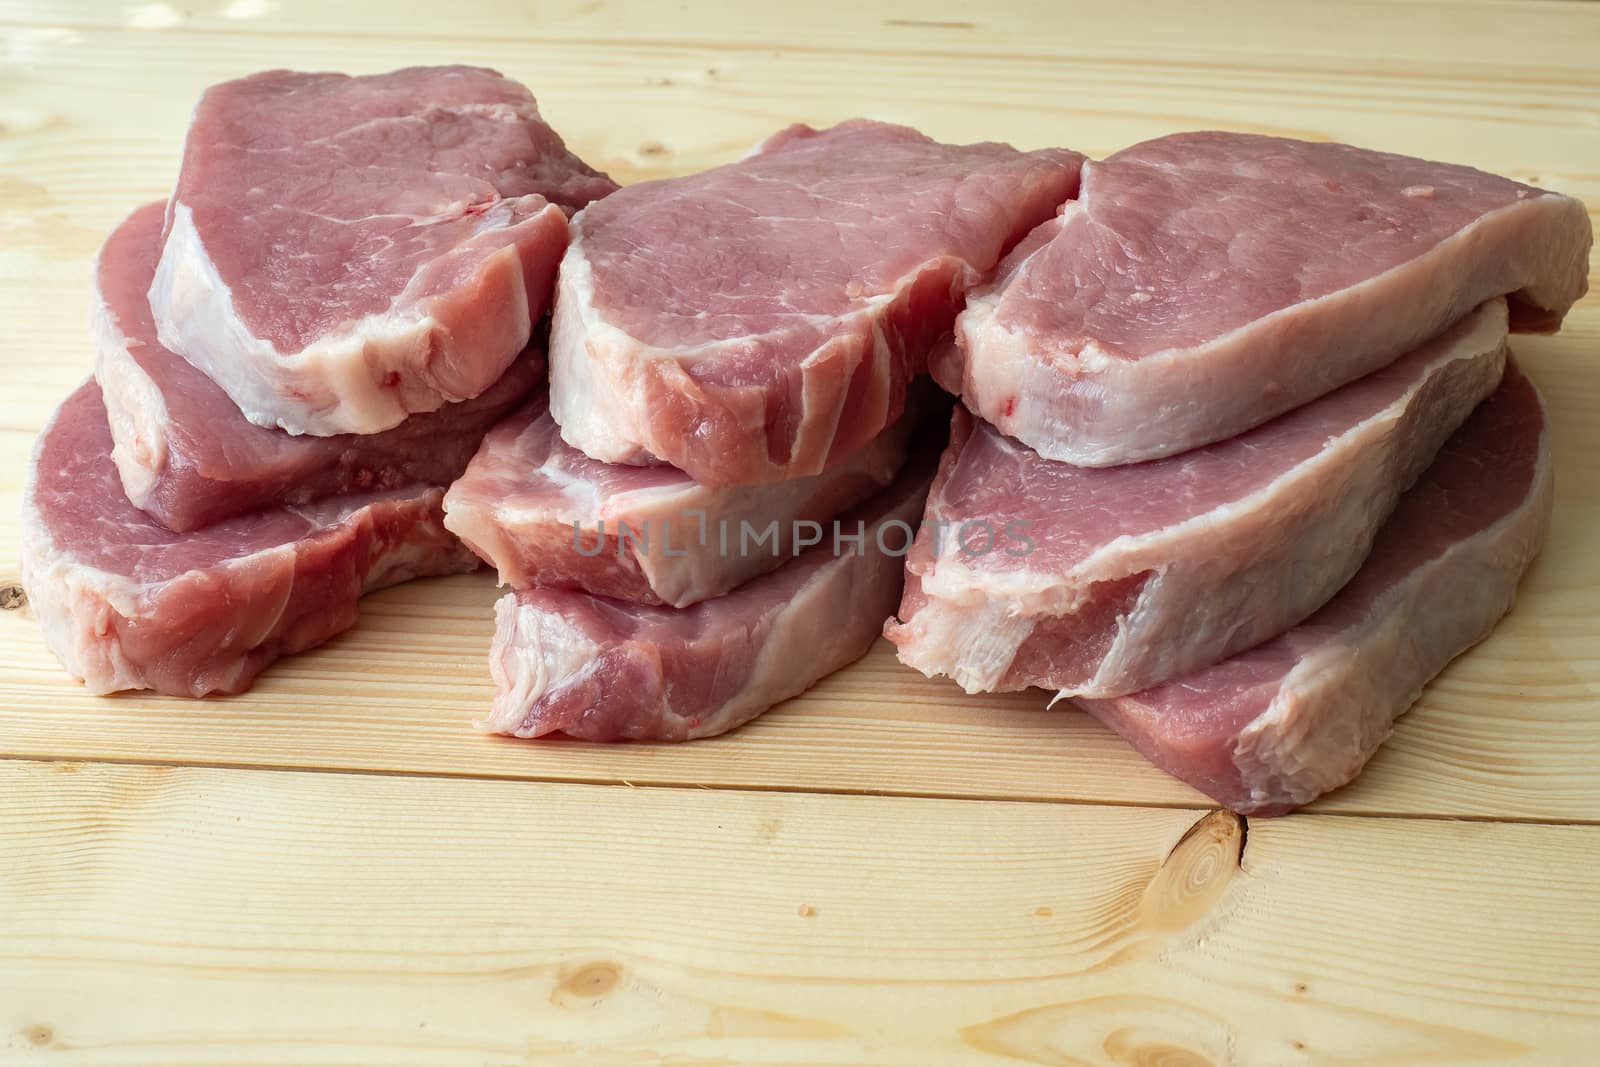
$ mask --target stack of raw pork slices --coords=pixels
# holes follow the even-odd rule
[[[970,288],[990,278],[1003,255],[1075,192],[1081,158],[1065,150],[1023,153],[1002,144],[943,145],[903,127],[856,120],[822,132],[798,125],[768,139],[743,161],[696,175],[629,186],[577,215],[561,270],[550,340],[550,397],[497,426],[446,499],[446,525],[494,565],[513,592],[500,600],[490,664],[499,687],[488,728],[521,736],[677,740],[708,736],[736,727],[866,653],[900,599],[905,560],[943,440],[944,406],[911,388],[935,340],[950,330]]]
[[[243,690],[275,658],[314,646],[353,624],[362,592],[418,576],[473,570],[479,563],[443,525],[442,498],[491,427],[544,383],[544,356],[528,343],[549,302],[573,212],[617,187],[567,150],[525,88],[489,70],[449,67],[404,70],[376,77],[269,72],[213,87],[197,106],[171,200],[137,210],[108,238],[96,264],[96,375],[66,400],[41,434],[24,496],[24,583],[52,650],[95,693],[144,688],[182,696]]]
[[[863,654],[884,628],[907,664],[976,692],[1044,687],[1084,705],[1162,766],[1240,811],[1284,811],[1352,778],[1429,677],[1494,626],[1544,537],[1552,484],[1542,403],[1505,353],[1508,330],[1553,330],[1584,290],[1590,229],[1577,201],[1473,170],[1340,146],[1217,133],[1169,136],[1091,163],[1072,151],[941,144],[907,128],[864,120],[783,130],[728,167],[621,189],[569,152],[520,85],[478,68],[418,68],[370,77],[272,72],[213,87],[196,110],[172,199],[137,211],[108,240],[97,263],[96,378],[68,399],[41,437],[25,498],[25,581],[52,648],[94,691],[237,692],[270,662],[347,629],[366,589],[491,563],[505,586],[489,661],[498,691],[485,728],[519,736],[680,741],[730,730]],[[953,412],[917,379],[926,372],[964,403]]]
[[[888,634],[905,663],[976,692],[1044,687],[1078,703],[1123,734],[1152,761],[1238,811],[1281,813],[1353,778],[1429,679],[1509,611],[1518,581],[1542,543],[1552,499],[1549,441],[1541,399],[1506,354],[1507,329],[1553,330],[1585,288],[1591,229],[1581,203],[1478,171],[1343,146],[1219,132],[1162,137],[1085,165],[1080,196],[1013,251],[993,282],[975,290],[932,368],[937,381],[963,398],[909,565],[908,591]]]

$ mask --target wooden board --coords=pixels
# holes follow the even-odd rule
[[[1599,857],[1591,828],[1304,816],[1275,821],[1145,808],[454,781],[391,777],[13,762],[0,768],[0,846],[9,936],[0,943],[0,1059],[9,1064],[195,1063],[616,1064],[1260,1065],[1550,1063],[1593,1040],[1600,1011],[1600,958],[1574,949],[1600,943]]]
[[[1043,711],[1038,694],[976,699],[898,667],[886,647],[731,737],[679,747],[516,744],[472,732],[490,691],[483,661],[494,589],[485,575],[421,583],[370,597],[360,626],[323,649],[275,667],[247,697],[213,701],[88,697],[58,670],[25,609],[0,615],[0,849],[0,1063],[1243,1063],[1570,1063],[1600,1035],[1594,883],[1600,850],[1600,486],[1590,458],[1600,446],[1600,301],[1590,297],[1558,338],[1519,338],[1514,347],[1552,403],[1559,482],[1555,531],[1511,618],[1432,686],[1361,780],[1298,817],[1250,823],[1243,870],[1196,856],[1205,878],[1164,857],[1210,806],[1079,714]],[[528,82],[579,152],[628,181],[726,161],[780,124],[866,115],[914,123],[943,138],[1071,145],[1094,154],[1170,130],[1212,126],[1326,137],[1471,163],[1600,202],[1600,4],[1519,1],[1229,5],[863,4],[640,3],[468,1],[447,6],[223,0],[200,4],[0,1],[0,311],[17,335],[0,355],[0,588],[15,579],[17,496],[33,432],[91,365],[85,320],[89,260],[111,224],[170,183],[189,106],[205,84],[267,66],[368,70],[439,61],[488,63]],[[1181,922],[1149,903],[1172,892]]]

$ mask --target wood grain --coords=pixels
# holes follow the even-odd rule
[[[604,0],[469,0],[446,7],[418,7],[397,20],[386,0],[350,0],[333,6],[312,0],[245,0],[207,5],[58,0],[47,6],[23,0],[0,0],[0,21],[49,28],[120,28],[142,33],[212,31],[301,36],[313,33],[385,38],[421,37],[439,41],[498,39],[772,49],[788,52],[830,50],[880,54],[1113,57],[1172,67],[1212,64],[1240,68],[1255,62],[1279,70],[1357,70],[1370,76],[1455,74],[1457,64],[1480,64],[1494,80],[1594,80],[1592,40],[1583,34],[1600,16],[1562,3],[1506,0],[1333,0],[1322,19],[1301,18],[1271,0],[1236,0],[1200,19],[1185,0],[1143,0],[1134,19],[1115,5],[1028,0],[1007,4],[976,4],[966,0],[884,0],[871,4],[827,4],[802,24],[788,8],[729,0],[682,0],[675,4],[622,3]]]
[[[0,943],[0,1059],[9,1064],[582,1064],[1301,1065],[1565,1064],[1594,1037],[1600,996],[1599,828],[1302,817],[1242,825],[1230,817],[1171,810],[770,794],[730,794],[680,790],[12,762],[0,765],[0,896],[7,936]]]

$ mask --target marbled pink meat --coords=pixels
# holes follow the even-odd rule
[[[189,130],[150,301],[161,342],[209,375],[253,422],[305,434],[374,433],[394,426],[407,416],[477,396],[497,381],[528,342],[531,328],[546,308],[567,235],[567,214],[616,187],[574,155],[542,118],[526,88],[490,70],[434,66],[363,77],[271,71],[214,86],[201,98]]]
[[[735,728],[865,654],[900,596],[904,549],[909,545],[932,473],[932,462],[915,462],[885,491],[845,517],[824,541],[788,563],[722,596],[684,608],[635,605],[575,591],[536,589],[505,595],[499,602],[490,665],[499,690],[485,730],[534,738],[556,733],[591,741],[639,740],[678,741],[711,736]]]
[[[929,675],[949,675],[970,692],[1046,687],[1067,695],[1115,696],[1147,688],[1273,637],[1323,605],[1355,573],[1386,515],[1456,427],[1497,385],[1505,359],[1506,305],[1495,299],[1433,341],[1377,372],[1238,437],[1161,460],[1103,470],[1049,461],[960,410],[915,550],[899,622],[886,628],[903,661]]]
[[[710,486],[776,481],[818,473],[860,447],[900,416],[908,382],[924,368],[929,343],[950,327],[968,289],[988,276],[1006,250],[1076,192],[1081,156],[1062,150],[1023,153],[1002,144],[945,145],[902,126],[857,120],[820,132],[798,125],[777,134],[746,159],[696,175],[633,185],[579,213],[561,270],[551,341],[552,412],[568,442],[596,459],[614,463],[666,462]]]
[[[159,255],[163,205],[158,202],[137,210],[114,231],[101,250],[95,272],[96,297],[92,321],[98,352],[96,375],[107,405],[113,440],[112,452],[128,499],[172,531],[184,532],[265,507],[303,504],[332,495],[448,483],[463,471],[488,429],[543,382],[544,353],[532,349],[480,396],[410,417],[391,430],[369,435],[296,436],[249,422],[215,382],[159,343],[146,296]]]
[[[1513,605],[1519,581],[1543,544],[1554,494],[1548,434],[1542,400],[1512,362],[1500,387],[1444,446],[1434,464],[1404,497],[1357,576],[1322,610],[1271,642],[1157,688],[1117,699],[1078,702],[1124,736],[1150,760],[1233,810],[1278,815],[1354,779],[1425,685],[1455,657],[1487,636]]]
[[[111,437],[98,388],[90,381],[65,400],[39,438],[22,501],[22,582],[52,652],[95,694],[143,688],[186,697],[243,691],[263,668],[281,656],[308,649],[349,628],[357,617],[357,600],[367,591],[416,577],[473,570],[479,561],[442,527],[442,488],[425,486],[333,498],[303,507],[262,511],[181,535],[171,533],[127,501],[110,457]]]
[[[501,583],[517,589],[539,586],[576,589],[628,601],[681,607],[719,595],[781,564],[796,553],[795,538],[885,488],[905,461],[912,414],[907,415],[823,474],[754,486],[710,488],[672,467],[602,464],[564,443],[543,399],[533,402],[495,428],[445,498],[446,525],[498,570]],[[759,545],[743,535],[748,529],[764,535]]]
[[[1512,330],[1553,331],[1586,288],[1591,227],[1581,202],[1476,170],[1340,145],[1201,131],[1158,138],[1084,166],[1081,196],[1021,243],[990,284],[973,291],[950,344],[931,361],[935,378],[986,421],[1050,459],[1107,467],[1169,455],[1228,438],[1387,364],[1491,298],[1510,297]]]

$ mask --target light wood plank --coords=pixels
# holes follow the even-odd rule
[[[0,765],[0,1056],[9,1064],[592,1064],[1162,1064],[1282,1067],[1316,1064],[1575,1064],[1592,1051],[1600,999],[1599,829],[1307,817],[1241,826],[1227,816],[1129,808],[717,792],[12,762]]]
[[[0,21],[46,28],[122,28],[146,34],[221,30],[272,35],[341,34],[364,38],[412,36],[451,41],[491,38],[679,45],[937,55],[980,53],[988,57],[1105,55],[1170,65],[1267,65],[1280,70],[1360,70],[1405,65],[1419,74],[1433,73],[1452,64],[1480,64],[1499,82],[1511,72],[1539,81],[1563,76],[1593,82],[1592,41],[1582,32],[1600,20],[1592,5],[1572,5],[1556,0],[1330,0],[1320,6],[1322,17],[1309,18],[1272,0],[1235,0],[1200,17],[1186,0],[1143,0],[1136,18],[1114,5],[1025,0],[1002,4],[978,4],[968,0],[883,0],[870,4],[826,3],[813,7],[816,17],[801,24],[788,7],[729,0],[682,0],[673,4],[587,0],[471,0],[448,6],[418,6],[398,20],[386,0],[349,0],[335,5],[308,0],[215,0],[204,4],[102,0],[57,0],[47,6],[26,0],[0,0]]]
[[[788,121],[829,122],[860,113],[915,122],[948,139],[1004,138],[1026,146],[1065,143],[1100,154],[1148,136],[1209,123],[1326,137],[1441,156],[1559,182],[1570,168],[1594,183],[1593,109],[1600,92],[1590,44],[1600,29],[1600,8],[1569,4],[1330,4],[1326,21],[1279,17],[1287,36],[1240,34],[1232,21],[1175,18],[1186,3],[1151,5],[1151,18],[1132,20],[1107,7],[1091,13],[1056,4],[1007,17],[1001,4],[983,16],[983,48],[922,23],[883,15],[872,5],[824,3],[804,37],[796,36],[785,9],[738,3],[696,5],[697,19],[667,5],[589,4],[587,17],[567,22],[547,4],[467,4],[469,15],[434,7],[396,25],[419,40],[370,32],[384,23],[381,0],[319,6],[298,25],[292,49],[297,67],[366,70],[440,61],[488,63],[526,81],[584,155],[629,177],[677,172],[719,162]],[[13,136],[68,141],[77,126],[101,124],[123,144],[148,144],[137,177],[164,163],[156,188],[166,181],[192,100],[208,84],[286,58],[284,45],[238,30],[251,23],[200,17],[172,32],[109,29],[140,5],[90,4],[111,17],[70,25],[0,27],[15,62],[8,73],[17,98],[6,117]],[[1418,20],[1419,32],[1374,39],[1360,17],[1381,8],[1387,17]],[[426,31],[432,19],[468,33],[442,42]],[[1277,5],[1255,3],[1258,24]],[[1566,130],[1574,141],[1552,142],[1552,130]],[[340,30],[363,37],[359,52]],[[114,176],[87,171],[80,182]]]

